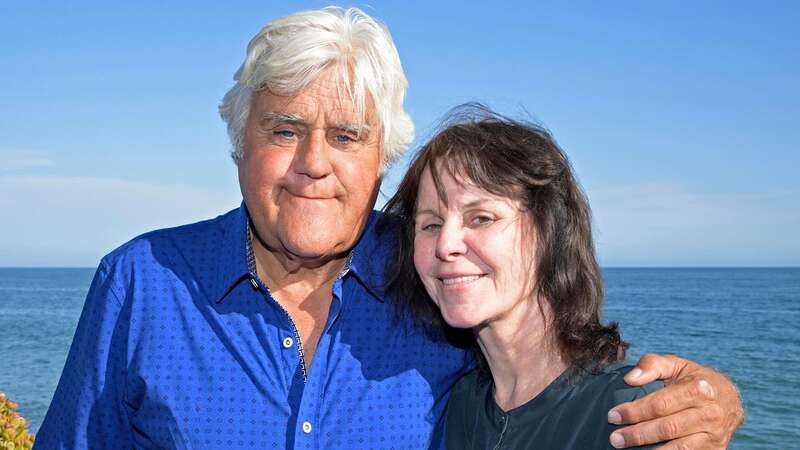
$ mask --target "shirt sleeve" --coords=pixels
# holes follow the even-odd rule
[[[43,423],[36,436],[34,449],[74,449],[107,448],[124,449],[133,447],[133,437],[124,400],[127,339],[127,325],[120,319],[122,308],[120,292],[115,286],[107,264],[104,260],[98,268],[87,296],[59,383]]]

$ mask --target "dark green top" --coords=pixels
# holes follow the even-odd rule
[[[446,428],[447,449],[457,450],[544,449],[574,450],[614,449],[609,442],[610,433],[618,427],[607,422],[607,413],[613,406],[639,398],[661,387],[662,383],[652,383],[642,387],[631,387],[624,382],[623,377],[634,366],[617,363],[607,367],[599,374],[589,374],[581,377],[571,376],[568,370],[551,383],[545,390],[527,403],[507,412],[502,411],[494,401],[492,379],[488,376],[480,376],[474,371],[462,378],[453,389],[449,403]]]

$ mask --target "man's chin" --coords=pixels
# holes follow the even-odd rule
[[[333,259],[340,257],[344,257],[350,249],[343,245],[338,245],[329,241],[310,241],[304,240],[299,242],[283,242],[283,247],[287,254],[286,256],[293,260],[306,264],[318,263],[323,264]]]

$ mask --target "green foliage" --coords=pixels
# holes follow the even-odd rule
[[[27,430],[27,425],[25,419],[16,412],[18,405],[8,399],[4,393],[0,392],[0,450],[31,450],[33,443],[33,438]]]

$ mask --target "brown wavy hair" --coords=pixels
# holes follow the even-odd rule
[[[387,287],[401,316],[411,316],[423,323],[430,332],[448,335],[454,332],[443,320],[438,309],[428,295],[414,268],[413,255],[415,207],[421,178],[425,169],[439,167],[449,171],[456,179],[465,180],[490,193],[520,201],[536,236],[533,252],[536,268],[527,282],[533,287],[533,298],[546,302],[552,312],[552,326],[561,355],[573,369],[596,371],[613,362],[624,359],[628,344],[621,340],[618,324],[601,324],[603,289],[601,272],[595,256],[591,227],[591,212],[585,195],[574,176],[568,159],[548,131],[536,124],[516,121],[500,115],[479,104],[467,104],[456,108],[449,113],[441,131],[419,150],[395,194],[384,207],[386,220],[399,227],[399,241],[386,272]],[[440,196],[446,203],[439,173],[430,170]],[[476,351],[479,367],[487,369],[483,355]],[[465,333],[456,333],[461,340]]]

